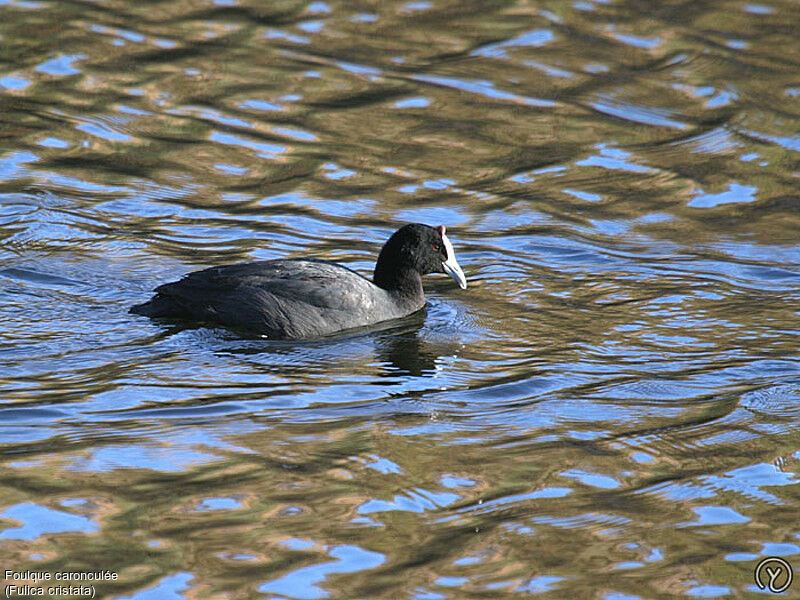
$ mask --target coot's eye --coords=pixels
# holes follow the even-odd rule
[[[440,249],[440,245],[439,245],[435,243],[432,245],[433,250],[438,252]]]

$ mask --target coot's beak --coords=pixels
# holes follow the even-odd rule
[[[461,289],[467,289],[467,282],[464,274],[456,259],[453,247],[447,236],[444,234],[444,226],[441,226],[440,231],[443,243],[447,253],[447,260],[441,264],[444,270],[451,278],[457,282]]]

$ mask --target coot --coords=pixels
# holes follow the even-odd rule
[[[388,320],[403,317],[421,309],[426,304],[420,275],[431,273],[447,273],[465,290],[467,284],[443,225],[436,228],[421,224],[408,224],[396,231],[381,249],[371,282],[352,270],[334,263],[315,259],[280,259],[214,267],[191,273],[178,281],[160,286],[150,301],[131,307],[130,312],[150,317],[209,322],[278,339],[296,339],[320,337],[349,329],[373,325]]]

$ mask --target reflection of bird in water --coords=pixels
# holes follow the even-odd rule
[[[418,333],[422,323],[414,330],[402,334],[382,336],[378,343],[378,360],[392,368],[380,374],[389,377],[398,375],[429,376],[435,372],[437,356],[420,337]]]

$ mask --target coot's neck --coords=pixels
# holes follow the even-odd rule
[[[374,272],[373,279],[375,284],[405,302],[412,302],[416,304],[424,300],[424,295],[420,273],[415,269],[407,267],[399,267],[395,264],[387,264],[383,261],[379,260]]]

